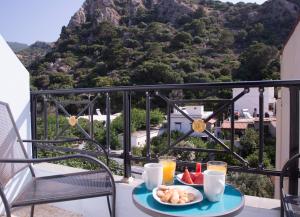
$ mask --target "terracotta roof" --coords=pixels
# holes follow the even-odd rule
[[[208,121],[211,125],[212,124],[216,123],[217,120],[215,119],[211,119]]]
[[[244,130],[248,128],[248,124],[250,123],[240,122],[234,122],[234,128],[237,129]],[[227,122],[223,122],[221,128],[224,129],[231,129],[231,122],[225,121]]]

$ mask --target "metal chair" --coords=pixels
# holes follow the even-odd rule
[[[41,204],[97,197],[106,196],[111,217],[115,217],[116,188],[114,179],[112,174],[108,167],[96,158],[88,155],[80,154],[69,155],[51,158],[29,159],[19,134],[10,109],[7,103],[0,102],[0,194],[6,213],[6,217],[11,217],[11,210],[16,207],[27,206],[31,206],[31,211],[30,216],[33,217],[34,213],[34,205]],[[99,170],[91,171],[42,177],[36,177],[31,163],[52,162],[71,159],[79,159],[84,160],[99,166]],[[31,179],[23,187],[20,193],[11,201],[8,200],[4,190],[7,183],[18,173],[25,169],[29,169],[31,174]],[[112,197],[110,205],[109,196]]]
[[[296,154],[290,159],[286,162],[282,169],[280,177],[280,185],[281,205],[281,217],[284,217],[284,212],[286,215],[286,217],[299,217],[300,215],[300,197],[297,195],[292,195],[285,193],[283,186],[284,177],[287,176],[296,175],[297,177],[297,174],[292,174],[291,175],[290,168],[294,162],[300,158],[300,154]]]

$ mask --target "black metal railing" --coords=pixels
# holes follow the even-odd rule
[[[43,139],[48,139],[48,117],[49,111],[55,110],[56,122],[55,139],[59,139],[70,126],[66,126],[59,131],[59,113],[69,117],[75,116],[75,121],[80,115],[88,113],[90,118],[89,122],[90,124],[88,132],[76,122],[78,130],[82,133],[82,137],[89,139],[94,139],[94,124],[93,115],[95,107],[95,103],[100,103],[105,109],[106,142],[105,146],[109,155],[115,157],[124,159],[124,177],[131,177],[131,161],[143,161],[143,162],[156,161],[158,156],[162,155],[170,150],[174,150],[213,153],[221,153],[230,154],[241,163],[241,166],[229,166],[228,169],[232,171],[243,172],[276,176],[280,176],[280,171],[267,169],[263,165],[264,153],[264,89],[268,87],[273,87],[277,89],[284,88],[288,89],[291,100],[290,103],[290,133],[290,157],[299,152],[299,99],[295,100],[295,97],[299,97],[300,80],[281,80],[279,81],[258,81],[236,82],[210,83],[170,84],[115,87],[74,89],[58,90],[43,90],[31,92],[32,134],[32,139],[41,139],[37,138],[38,116],[42,120],[43,132]],[[213,113],[204,119],[205,124],[213,118],[220,116],[222,112],[227,111],[230,118],[231,133],[229,146],[221,139],[217,137],[210,131],[205,128],[204,132],[211,140],[220,145],[223,149],[201,148],[181,147],[175,146],[180,142],[194,133],[193,128],[173,142],[171,139],[171,113],[172,109],[176,110],[183,116],[191,122],[196,121],[178,106],[188,103],[218,103],[218,107],[214,109]],[[235,138],[234,115],[236,101],[248,94],[250,88],[256,88],[259,92],[259,142],[258,146],[259,160],[258,168],[251,168],[246,160],[235,151],[234,142]],[[133,95],[144,98],[146,114],[146,156],[133,156],[131,150],[131,108]],[[151,107],[154,100],[161,100],[160,106],[165,103],[166,118],[167,146],[156,155],[151,155],[150,116]],[[110,128],[111,122],[110,115],[112,110],[111,106],[117,107],[118,103],[123,105],[117,108],[113,108],[122,110],[124,127],[123,140],[123,153],[119,154],[115,154],[111,153],[111,135]],[[244,88],[236,97],[226,97],[210,98],[177,99],[167,96],[172,91],[183,91],[206,92],[206,93],[225,90],[230,90],[233,88]],[[67,107],[71,104],[77,105],[77,115],[70,114]],[[297,188],[297,180],[293,179],[290,181],[294,192]],[[37,157],[37,145],[33,143],[33,156]],[[178,162],[179,164],[188,164],[191,162]],[[77,99],[83,96],[87,99]]]

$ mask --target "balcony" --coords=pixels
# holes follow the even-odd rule
[[[45,157],[55,151],[62,151],[84,153],[98,157],[107,152],[111,161],[116,163],[113,170],[116,174],[115,178],[117,182],[117,216],[148,216],[137,209],[130,198],[133,188],[142,182],[140,178],[143,163],[156,161],[158,156],[165,154],[170,150],[175,151],[178,157],[177,166],[178,171],[187,166],[193,166],[192,160],[178,156],[178,152],[203,154],[193,160],[205,162],[210,159],[217,159],[221,156],[231,156],[235,163],[228,166],[229,172],[247,174],[262,175],[269,178],[275,186],[275,198],[278,190],[278,178],[281,167],[277,160],[279,158],[283,161],[289,157],[280,152],[281,149],[289,149],[291,153],[297,153],[299,145],[296,141],[298,133],[291,134],[289,147],[276,144],[276,166],[274,162],[272,167],[267,167],[266,160],[266,148],[265,141],[266,135],[265,126],[277,116],[277,130],[279,132],[278,128],[283,128],[283,122],[278,121],[284,117],[284,112],[288,108],[291,112],[290,120],[297,120],[299,104],[297,100],[286,103],[284,95],[297,96],[298,92],[294,87],[300,85],[300,81],[261,81],[257,82],[209,83],[121,87],[60,90],[44,90],[31,92],[30,108],[31,112],[31,131],[32,139],[44,141],[29,143],[27,147],[33,158]],[[246,98],[249,93],[254,93],[251,99],[257,108],[257,117],[252,117],[251,127],[258,133],[258,141],[256,149],[257,157],[256,165],[251,165],[239,150],[238,142],[240,137],[241,129],[237,129],[236,110],[239,100]],[[56,203],[49,206],[42,206],[36,210],[42,216],[56,216],[83,216],[89,217],[98,216],[109,216],[105,199],[88,199],[69,202]],[[246,195],[246,207],[239,216],[280,216],[280,202],[277,194],[277,199],[273,199]],[[136,153],[132,142],[133,112],[136,107],[144,109],[144,125],[145,141],[143,153]],[[207,123],[207,127],[199,134],[202,140],[215,143],[214,147],[193,147],[180,144],[191,136],[197,137],[198,130],[193,127],[193,122],[200,119]],[[34,165],[38,172],[37,175],[52,175],[64,172],[68,173],[84,170],[59,164],[42,164]],[[190,128],[182,131],[179,137],[172,139],[172,124],[173,112],[190,122]],[[265,114],[270,108],[266,105],[265,90],[271,87],[275,88],[277,107],[277,114],[270,117]],[[153,151],[152,137],[151,130],[164,127],[165,139],[165,145],[161,150]],[[122,142],[121,147],[114,146],[112,126],[112,117],[120,119],[122,128]],[[213,126],[208,124],[218,123],[221,119],[230,126],[226,138],[218,135],[213,131],[222,125]],[[158,108],[163,112],[164,122],[154,125],[151,121],[152,111]],[[195,107],[196,115],[185,105],[199,105],[207,105],[210,109],[209,113],[202,108]],[[291,132],[297,132],[298,121],[291,121],[287,126]],[[298,184],[293,179],[289,181],[290,192],[296,192]],[[224,94],[224,90],[230,91],[239,87],[237,94]],[[87,147],[85,143],[80,142],[80,140],[94,141],[92,146]],[[16,216],[23,216],[26,209],[16,210]],[[58,145],[48,145],[50,140],[63,141]],[[65,145],[65,141],[73,141],[70,145]],[[249,112],[243,110],[245,119]],[[204,114],[200,117],[196,116],[199,112]],[[181,93],[181,97],[176,97],[176,93]],[[102,133],[101,141],[98,132]],[[285,138],[277,138],[282,142]],[[131,183],[130,177],[135,177]]]
[[[268,109],[264,102],[268,100],[264,95],[266,90],[271,87],[276,89],[276,99],[274,103],[279,100],[285,101],[280,95],[297,93],[293,87],[300,84],[300,81],[262,81],[258,82],[247,82],[225,83],[195,84],[163,85],[104,88],[97,88],[66,90],[55,90],[33,91],[31,95],[31,109],[32,135],[33,139],[41,139],[45,142],[37,142],[32,144],[33,158],[40,156],[41,150],[46,149],[49,153],[53,148],[70,152],[87,153],[96,156],[101,155],[101,151],[90,150],[82,148],[81,144],[75,142],[72,147],[59,146],[51,147],[44,144],[49,140],[71,139],[63,134],[69,135],[67,130],[77,128],[79,139],[96,140],[98,146],[107,152],[112,160],[118,162],[118,167],[113,169],[123,176],[114,176],[117,181],[117,216],[148,216],[139,211],[128,198],[135,186],[141,183],[140,174],[142,170],[141,163],[155,161],[159,155],[166,154],[168,149],[190,153],[207,153],[207,157],[203,157],[203,162],[211,158],[217,159],[218,154],[230,155],[237,161],[237,165],[230,165],[228,169],[231,172],[262,175],[268,177],[273,177],[272,181],[275,187],[275,198],[279,180],[275,177],[280,175],[280,169],[266,167],[265,162],[265,124],[270,120],[276,118],[275,113],[270,117],[264,113]],[[211,105],[211,112],[204,112],[203,108],[196,110],[208,115],[201,117],[207,123],[214,118],[218,120],[222,114],[230,125],[227,141],[213,133],[213,128],[207,128],[201,133],[208,135],[202,139],[216,143],[220,147],[192,147],[180,146],[181,142],[198,132],[190,124],[190,129],[183,131],[181,136],[176,139],[172,138],[172,111],[193,123],[198,118],[183,106],[189,104],[193,105],[201,103]],[[238,150],[236,145],[239,129],[237,129],[236,112],[237,101],[247,97],[248,92],[254,93],[252,97],[256,98],[257,102],[253,101],[257,106],[257,116],[252,119],[254,129],[258,132],[259,140],[257,146],[258,161],[256,167],[251,166]],[[280,216],[280,200],[246,195],[246,209],[238,216]],[[104,213],[107,209],[105,201],[101,199],[88,199],[80,201],[58,203],[53,205],[73,213],[89,217],[98,216],[101,211],[102,216],[109,216],[108,212]],[[132,146],[132,110],[137,106],[145,108],[145,145],[143,155],[136,155]],[[164,127],[166,135],[166,147],[156,154],[151,151],[152,134],[151,111],[158,107],[164,111],[165,119],[164,123],[159,126]],[[122,140],[122,147],[113,151],[111,125],[112,110],[119,115],[123,125]],[[68,167],[63,165],[41,164],[35,166],[41,175],[56,174],[63,171],[70,172],[81,170],[77,168]],[[182,91],[185,95],[194,92],[206,92],[207,95],[190,99],[180,98],[171,98],[174,91]],[[102,120],[105,136],[104,145],[97,142],[97,120]],[[210,98],[217,94],[215,90],[230,90],[237,89],[237,93],[232,96]],[[193,164],[190,160],[179,159],[177,163],[179,169]],[[82,128],[80,118],[85,118],[88,125]],[[291,181],[289,184],[292,190],[297,188]],[[294,109],[295,104],[291,102],[287,107]],[[132,182],[126,183],[131,177],[136,177]],[[295,123],[291,122],[289,127],[291,131]],[[277,157],[284,158],[277,150]],[[101,107],[102,115],[101,113],[97,107]],[[122,210],[127,210],[126,215]],[[136,103],[140,101],[144,103]]]

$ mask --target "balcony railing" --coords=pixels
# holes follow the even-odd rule
[[[240,166],[232,165],[228,167],[228,171],[233,171],[276,176],[280,176],[280,171],[276,170],[266,169],[263,163],[265,147],[264,140],[264,90],[268,87],[275,87],[277,94],[282,87],[288,90],[290,97],[290,137],[289,154],[291,156],[299,152],[299,94],[300,80],[282,80],[280,81],[254,81],[240,82],[206,83],[174,84],[95,88],[72,89],[62,90],[44,90],[31,92],[32,136],[33,139],[61,139],[70,126],[64,126],[60,130],[59,117],[62,114],[69,118],[70,125],[76,125],[81,134],[80,138],[92,140],[95,139],[95,122],[93,114],[96,106],[104,108],[106,116],[105,121],[106,133],[105,150],[111,157],[123,159],[123,170],[125,178],[131,177],[131,171],[132,161],[139,162],[144,162],[157,161],[158,157],[165,154],[170,150],[199,152],[206,153],[219,153],[231,155],[240,162]],[[175,146],[195,132],[193,128],[174,141],[171,138],[171,115],[172,109],[176,110],[193,124],[195,120],[179,107],[189,103],[202,103],[210,104],[214,109],[213,113],[202,120],[206,123],[213,118],[224,116],[230,120],[230,145],[226,144],[223,140],[217,137],[209,129],[204,129],[203,133],[207,135],[209,139],[219,145],[223,149],[181,147]],[[248,162],[237,151],[234,145],[235,139],[235,107],[236,101],[248,94],[250,88],[256,88],[259,92],[258,96],[259,106],[258,110],[259,130],[258,158],[259,160],[258,167],[254,168],[249,166]],[[146,156],[133,156],[131,146],[131,112],[133,99],[140,108],[144,107],[146,114],[145,124],[146,124]],[[151,155],[150,120],[150,112],[153,107],[158,107],[162,109],[166,112],[166,120],[167,146],[156,155]],[[122,110],[124,128],[123,139],[123,151],[120,155],[111,151],[111,121],[110,116],[112,110],[117,111]],[[90,119],[88,132],[77,123],[77,118],[88,113]],[[48,117],[51,112],[55,112],[55,135],[49,135],[48,122]],[[297,192],[298,184],[298,179],[294,177],[290,181],[290,192]],[[233,98],[231,95],[232,88],[242,88],[241,92]],[[37,151],[40,145],[34,142],[33,147],[33,157],[37,157]],[[188,165],[192,162],[179,161],[178,165]],[[38,127],[42,127],[42,135],[38,135]],[[180,97],[171,97],[179,93]]]

